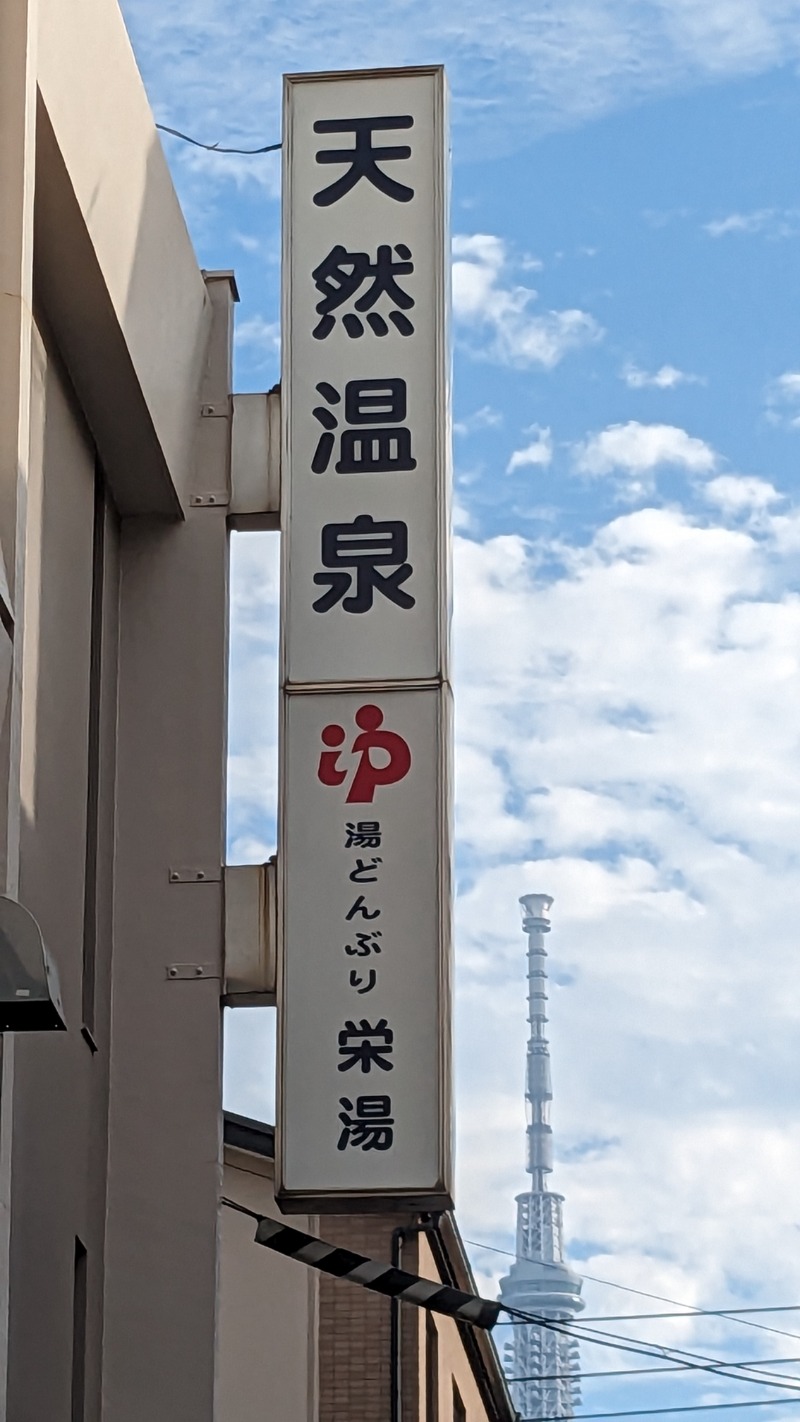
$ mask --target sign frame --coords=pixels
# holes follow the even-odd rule
[[[452,1008],[452,822],[453,818],[452,725],[449,634],[451,611],[451,489],[449,165],[445,141],[447,130],[447,87],[442,65],[284,75],[283,227],[282,250],[282,373],[281,396],[283,486],[281,504],[281,685],[277,926],[278,1067],[276,1141],[276,1199],[285,1213],[344,1213],[399,1210],[440,1211],[453,1207]],[[293,372],[296,355],[294,289],[297,254],[292,232],[295,149],[294,100],[300,86],[370,82],[386,85],[411,78],[432,80],[432,197],[432,294],[429,336],[435,380],[430,421],[431,540],[435,565],[432,580],[432,630],[426,657],[393,671],[391,658],[378,653],[366,666],[356,660],[318,670],[309,655],[304,666],[297,663],[293,643],[303,642],[295,625],[294,604],[307,580],[297,564],[293,541],[298,515],[293,500]],[[291,901],[290,865],[286,840],[292,812],[292,790],[288,771],[290,719],[298,699],[358,696],[368,700],[401,692],[434,694],[437,700],[435,819],[428,843],[436,858],[436,981],[438,1029],[435,1066],[438,1113],[434,1166],[423,1178],[389,1185],[342,1188],[324,1181],[299,1184],[291,1179],[291,1151],[287,1145],[286,1068],[290,1044],[287,1037],[287,906]],[[397,112],[388,93],[381,113]],[[360,623],[367,619],[343,617],[338,624]],[[355,476],[365,488],[370,475]]]

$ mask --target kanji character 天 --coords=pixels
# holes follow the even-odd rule
[[[392,1107],[389,1096],[384,1095],[356,1096],[355,1107],[349,1098],[340,1098],[340,1105],[345,1109],[338,1115],[343,1127],[336,1148],[342,1152],[348,1147],[382,1151],[390,1149],[393,1143],[393,1132],[394,1120],[391,1115]]]
[[[347,956],[355,956],[364,957],[369,956],[373,953],[381,954],[381,946],[376,940],[382,936],[382,931],[376,930],[371,932],[355,932],[356,947],[349,943],[345,945],[344,951]]]
[[[394,1064],[386,1059],[393,1054],[393,1031],[388,1027],[386,1018],[381,1018],[373,1028],[366,1019],[362,1019],[358,1025],[352,1020],[346,1020],[344,1027],[338,1034],[339,1054],[343,1059],[338,1065],[338,1071],[344,1072],[360,1065],[362,1074],[368,1074],[373,1065],[384,1071],[391,1071]]]
[[[351,987],[355,988],[360,995],[364,995],[368,993],[375,987],[377,980],[377,974],[374,968],[369,968],[367,980],[363,979],[355,969],[351,970],[349,977],[349,983]]]
[[[323,150],[316,151],[316,162],[320,164],[349,164],[349,169],[331,184],[314,195],[313,201],[316,206],[326,207],[336,202],[351,191],[363,177],[387,196],[401,202],[408,202],[414,197],[414,190],[384,172],[378,163],[407,160],[412,153],[409,145],[387,145],[373,148],[373,132],[412,128],[414,120],[411,114],[368,118],[318,120],[313,124],[314,133],[354,133],[354,148]]]
[[[408,547],[408,529],[406,523],[398,520],[376,521],[369,514],[359,515],[351,524],[324,524],[321,534],[321,560],[324,568],[332,571],[314,573],[313,582],[329,589],[312,603],[314,611],[324,614],[341,601],[344,611],[353,614],[361,614],[372,610],[375,590],[404,611],[415,606],[415,598],[401,586],[413,574],[413,566],[407,561]],[[392,573],[384,574],[378,570],[382,567],[393,567]],[[355,594],[349,594],[355,577]]]
[[[345,823],[346,839],[345,848],[376,848],[381,846],[382,834],[380,822],[364,821],[354,823],[349,821]]]
[[[381,910],[377,909],[371,912],[366,906],[363,894],[358,896],[355,902],[345,916],[347,921],[351,921],[357,914],[367,920],[371,920],[380,916]]]
[[[348,381],[345,386],[345,423],[358,428],[345,428],[340,435],[340,457],[333,468],[340,474],[408,472],[416,468],[416,461],[411,454],[411,431],[403,424],[407,411],[406,381],[399,378],[363,378]],[[323,474],[328,469],[335,445],[334,430],[338,430],[339,420],[328,406],[340,404],[342,395],[328,381],[320,381],[315,388],[327,402],[327,406],[316,406],[312,413],[323,428],[311,462],[312,473]]]
[[[336,318],[333,312],[353,299],[363,284],[371,280],[371,285],[354,303],[354,309],[341,317],[343,327],[350,338],[358,338],[364,335],[364,323],[356,312],[367,313],[366,322],[376,336],[383,337],[390,333],[385,316],[372,309],[383,295],[393,307],[387,317],[401,335],[408,336],[414,333],[414,326],[404,312],[414,307],[414,299],[398,284],[397,277],[413,274],[414,269],[410,250],[404,243],[395,244],[394,252],[400,260],[394,260],[392,247],[387,244],[378,245],[374,264],[366,252],[350,252],[338,243],[312,272],[314,283],[322,298],[315,307],[320,319],[312,334],[318,340],[324,340],[335,327]]]
[[[377,875],[376,870],[378,865],[382,863],[382,857],[375,857],[367,864],[360,857],[356,861],[356,866],[350,873],[348,877],[352,882],[361,883],[372,883],[377,882]]]

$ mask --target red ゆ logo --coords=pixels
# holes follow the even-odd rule
[[[410,748],[404,738],[395,732],[382,729],[384,714],[377,705],[367,704],[360,707],[355,714],[355,721],[360,733],[354,737],[350,751],[360,757],[354,771],[341,768],[338,763],[348,734],[341,725],[334,723],[325,726],[321,733],[322,742],[327,749],[320,753],[317,776],[322,784],[328,786],[340,786],[352,775],[346,798],[347,804],[372,804],[376,787],[396,784],[408,774],[412,760]],[[382,763],[378,764],[373,759],[373,752],[383,752]]]

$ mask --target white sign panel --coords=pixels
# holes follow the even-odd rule
[[[284,517],[284,680],[290,684],[438,678],[445,674],[449,433],[443,70],[288,78],[284,134],[283,468],[290,471]]]
[[[450,722],[448,674],[449,450],[445,257],[444,75],[436,69],[288,77],[284,129],[284,235],[282,532],[283,538],[281,785],[279,835],[279,1079],[277,1129],[278,1198],[284,1209],[445,1208],[451,1203],[450,1016]]]
[[[403,692],[325,694],[287,697],[285,724],[287,800],[283,806],[284,930],[287,947],[282,963],[279,1170],[281,1199],[336,1194],[347,1198],[412,1196],[424,1208],[448,1195],[449,1157],[448,1044],[448,955],[441,950],[450,926],[442,920],[442,904],[449,904],[448,796],[439,771],[450,728],[445,693],[432,689]]]

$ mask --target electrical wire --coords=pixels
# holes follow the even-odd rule
[[[784,1405],[800,1403],[800,1397],[790,1399],[769,1399],[751,1400],[727,1403],[697,1404],[693,1405],[606,1412],[580,1413],[581,1422],[589,1422],[593,1419],[611,1419],[625,1417],[641,1417],[674,1413],[697,1412],[713,1410],[726,1410],[751,1407]],[[524,1419],[521,1422],[563,1422],[563,1418],[555,1417],[548,1418]]]
[[[800,1341],[800,1333],[779,1329],[739,1316],[745,1310],[699,1310],[680,1301],[588,1274],[583,1272],[582,1278],[642,1297],[672,1304],[687,1311],[675,1317],[688,1317],[706,1314],[723,1318],[730,1318],[731,1322],[784,1337]],[[463,1241],[472,1247],[495,1253],[516,1260],[516,1255],[510,1251],[476,1241],[467,1240]],[[540,1267],[559,1269],[561,1265],[547,1261],[537,1261]],[[645,1315],[629,1314],[621,1317],[636,1319]]]
[[[281,142],[250,149],[222,146],[218,143],[210,144],[204,143],[176,129],[160,123],[156,123],[155,127],[160,131],[168,134],[199,148],[212,152],[224,154],[234,154],[250,156],[272,152],[278,150],[283,146]]]
[[[226,1197],[221,1197],[221,1204],[233,1210],[249,1217],[260,1223],[266,1217],[237,1202],[231,1200]]]
[[[624,1321],[628,1319],[665,1319],[684,1318],[698,1315],[730,1317],[758,1313],[800,1312],[800,1305],[765,1306],[716,1310],[697,1308],[686,1304],[685,1308],[688,1312],[677,1313],[669,1312],[595,1316],[587,1316],[582,1322],[597,1322]]]
[[[695,1370],[698,1365],[676,1361],[672,1366],[612,1370],[571,1372],[569,1377],[578,1380],[612,1377],[626,1377],[644,1375],[672,1373],[679,1374]],[[778,1365],[800,1362],[800,1357],[795,1356],[787,1358],[773,1358],[740,1361],[729,1361],[724,1365],[733,1368],[755,1368],[767,1364]],[[507,1382],[548,1381],[563,1381],[563,1373],[551,1374],[528,1375],[519,1377],[508,1377]]]
[[[576,1340],[585,1343],[609,1347],[618,1350],[680,1363],[690,1358],[693,1370],[711,1372],[717,1376],[740,1382],[749,1382],[796,1392],[800,1391],[800,1378],[780,1375],[780,1380],[773,1381],[766,1376],[749,1377],[745,1371],[728,1372],[723,1370],[736,1366],[723,1361],[684,1350],[653,1344],[642,1344],[618,1334],[610,1334],[591,1329],[583,1333],[552,1320],[504,1305],[504,1310],[521,1323],[534,1325]]]

